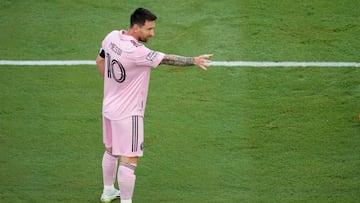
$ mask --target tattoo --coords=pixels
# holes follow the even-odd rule
[[[187,57],[175,55],[165,55],[163,59],[160,64],[170,65],[175,66],[189,66],[194,65],[194,58],[192,57]]]

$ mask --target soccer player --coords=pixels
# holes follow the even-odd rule
[[[121,203],[131,203],[135,184],[136,177],[134,173],[137,166],[139,157],[143,157],[144,141],[144,125],[143,120],[148,90],[151,68],[154,68],[161,64],[177,66],[191,66],[195,65],[205,70],[208,68],[212,54],[206,54],[195,57],[188,57],[166,54],[148,49],[143,43],[148,41],[154,34],[156,16],[148,10],[143,8],[138,8],[132,14],[130,18],[130,26],[128,30],[112,31],[104,38],[100,52],[96,59],[96,63],[99,71],[104,80],[103,117],[103,140],[106,150],[104,153],[102,163],[104,188],[101,198],[101,202],[109,202],[120,196]],[[117,176],[119,190],[115,189],[114,184]],[[120,156],[120,164],[117,163]]]

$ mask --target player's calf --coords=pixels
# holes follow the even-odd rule
[[[134,190],[136,177],[134,173],[135,173],[136,166],[137,165],[128,163],[120,162],[120,165],[118,171],[118,180],[119,188],[121,192],[121,202],[124,203],[131,203]]]

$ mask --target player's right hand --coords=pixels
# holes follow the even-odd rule
[[[194,58],[194,64],[198,66],[204,70],[207,70],[211,62],[210,58],[214,55],[212,54],[205,54],[195,57]]]

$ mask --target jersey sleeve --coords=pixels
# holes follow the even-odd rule
[[[143,47],[140,53],[137,61],[137,65],[141,66],[145,66],[155,68],[160,64],[163,59],[165,55],[164,53],[156,51],[151,50],[145,47]]]
[[[111,32],[107,35],[106,35],[101,44],[101,49],[100,47],[99,55],[103,58],[105,58],[105,51],[108,45],[111,41],[112,36],[117,34],[118,31],[114,30]]]

